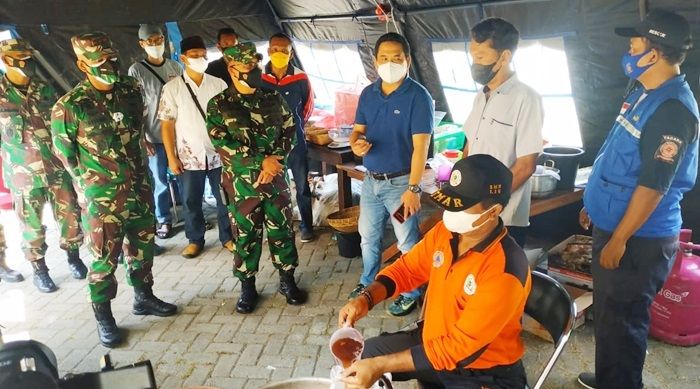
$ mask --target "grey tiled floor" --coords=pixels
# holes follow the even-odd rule
[[[257,286],[263,297],[258,309],[251,315],[236,314],[234,308],[239,290],[238,282],[231,274],[232,256],[222,249],[216,237],[216,230],[207,231],[206,253],[195,259],[183,259],[178,253],[187,244],[182,231],[170,239],[159,242],[168,248],[168,252],[155,260],[155,291],[161,298],[178,304],[181,312],[175,317],[163,318],[134,316],[130,312],[132,292],[124,280],[124,271],[119,269],[120,290],[113,306],[119,325],[128,331],[128,340],[124,346],[110,352],[113,360],[118,366],[149,358],[154,365],[159,386],[168,389],[210,384],[224,388],[256,388],[268,382],[303,376],[328,376],[332,362],[327,345],[330,334],[335,330],[337,313],[356,282],[362,266],[360,259],[348,259],[338,256],[336,243],[329,232],[321,233],[315,242],[304,244],[297,242],[300,256],[299,284],[310,291],[310,301],[303,307],[287,306],[283,297],[276,293],[278,281],[269,260],[263,260]],[[60,288],[55,294],[39,294],[29,280],[19,284],[0,283],[0,320],[6,340],[30,337],[48,344],[58,356],[60,373],[98,371],[98,357],[109,350],[98,344],[93,316],[87,299],[85,282],[70,279],[62,250],[57,249],[56,228],[50,222],[48,262],[53,276]],[[700,347],[675,347],[651,340],[644,381],[651,388],[700,388]],[[551,388],[576,388],[575,377],[580,371],[592,369],[594,343],[591,323],[576,331],[544,387]],[[384,331],[394,331],[415,320],[416,314],[401,318],[391,317],[380,305],[358,326],[367,338]],[[20,258],[18,226],[13,214],[5,211],[0,214],[10,246],[8,253],[9,263],[30,277],[30,266]],[[525,361],[531,378],[543,365],[553,346],[538,338],[525,334],[527,349]],[[414,388],[413,383],[400,383],[397,388]]]

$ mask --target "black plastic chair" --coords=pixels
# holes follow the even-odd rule
[[[554,350],[543,370],[539,375],[535,384],[531,389],[540,389],[563,350],[572,332],[576,314],[576,307],[569,294],[561,284],[550,276],[533,270],[532,275],[532,286],[530,294],[526,302],[525,312],[546,329],[554,341]]]

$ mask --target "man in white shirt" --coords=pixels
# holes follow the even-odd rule
[[[526,229],[529,225],[529,216],[531,183],[529,179],[535,170],[537,157],[542,151],[542,129],[544,114],[540,95],[530,87],[519,81],[510,65],[519,40],[519,32],[512,24],[502,18],[486,18],[471,29],[472,38],[469,49],[473,61],[471,72],[474,81],[485,86],[477,93],[472,110],[464,125],[467,141],[463,155],[487,154],[491,155],[510,168],[513,174],[512,191],[509,204],[505,207],[501,216],[510,234],[522,248],[526,242]]]
[[[220,79],[204,73],[207,67],[206,46],[200,36],[190,36],[181,41],[181,60],[185,65],[185,71],[183,75],[167,82],[163,88],[158,115],[162,125],[162,136],[169,167],[181,180],[186,235],[189,243],[182,252],[184,258],[194,258],[202,252],[204,244],[205,223],[202,208],[202,198],[207,178],[217,203],[217,213],[219,238],[223,246],[229,250],[233,251],[232,233],[227,209],[220,196],[221,160],[213,146],[207,132],[205,122],[205,110],[210,99],[227,88],[226,83]]]
[[[171,204],[167,174],[168,162],[162,139],[160,124],[157,114],[162,89],[166,82],[182,75],[182,68],[180,64],[163,56],[165,49],[165,39],[161,27],[155,24],[141,24],[138,32],[139,43],[146,53],[146,58],[131,65],[127,74],[137,79],[143,92],[147,111],[147,119],[145,131],[149,158],[149,167],[154,183],[154,198],[156,219],[158,223],[156,233],[159,238],[164,239],[170,236],[172,228],[172,218],[170,212]]]

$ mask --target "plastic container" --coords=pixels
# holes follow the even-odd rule
[[[338,245],[339,255],[346,258],[353,258],[361,256],[361,246],[360,248],[361,238],[359,232],[347,233],[342,233],[338,232],[336,233]]]
[[[462,152],[458,150],[450,149],[442,152],[443,156],[444,156],[453,164],[460,160],[462,156]]]
[[[553,146],[551,147],[545,147],[541,156],[539,157],[538,164],[547,166],[559,169],[561,178],[556,187],[559,190],[573,190],[580,159],[584,152],[582,148],[566,146]]]

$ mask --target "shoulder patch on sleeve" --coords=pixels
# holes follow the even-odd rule
[[[661,143],[659,147],[655,152],[654,159],[670,164],[675,163],[677,157],[680,149],[683,145],[683,141],[679,138],[674,136],[668,135],[663,135]]]

